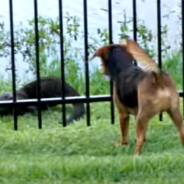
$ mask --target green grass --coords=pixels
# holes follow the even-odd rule
[[[110,103],[95,103],[91,105],[91,127],[86,126],[86,121],[85,117],[79,121],[64,128],[57,122],[61,116],[59,111],[43,112],[43,129],[39,130],[38,125],[37,116],[26,115],[18,118],[18,131],[13,130],[13,117],[0,118],[0,125],[1,132],[0,137],[0,183],[7,184],[42,184],[40,183],[49,184],[116,184],[124,183],[129,184],[156,184],[178,184],[184,182],[183,176],[184,164],[184,150],[181,145],[177,131],[172,122],[165,113],[164,116],[164,121],[159,121],[158,115],[150,122],[148,130],[148,139],[144,146],[142,155],[137,157],[133,156],[135,141],[135,119],[131,117],[129,137],[129,145],[115,148],[114,144],[119,138],[119,129],[118,125],[117,112],[115,118],[116,120],[114,125],[111,124],[110,117]]]

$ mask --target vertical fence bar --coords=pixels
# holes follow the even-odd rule
[[[133,37],[136,42],[137,40],[137,4],[136,0],[133,0]],[[135,61],[134,60],[134,64],[137,65],[137,62]]]
[[[133,0],[133,37],[136,42],[137,40],[137,4],[136,0]]]
[[[108,14],[109,30],[109,44],[112,44],[113,42],[112,26],[112,0],[108,0]],[[111,124],[114,124],[114,118],[115,120],[114,115],[114,111],[113,96],[113,82],[114,81],[110,80],[110,86],[111,102],[110,106],[111,110]]]
[[[63,1],[61,0],[59,0],[59,14],[60,30],[60,48],[61,64],[61,78],[62,84],[61,88],[62,92],[62,97],[64,100],[65,96],[65,73],[64,66],[65,68],[64,59],[64,46],[63,31]],[[62,117],[63,123],[62,121],[64,128],[66,125],[66,112],[65,103],[63,103],[62,113]]]
[[[136,0],[133,0],[133,37],[136,42],[137,42],[137,4]],[[137,63],[134,59],[134,63],[137,67]],[[135,118],[136,120],[136,117]]]
[[[18,130],[17,121],[17,116],[15,103],[16,101],[16,81],[15,68],[15,64],[14,49],[14,27],[13,23],[14,25],[13,18],[13,0],[9,0],[10,17],[10,28],[11,44],[11,62],[12,68],[11,66],[12,72],[12,79],[13,95],[13,108],[14,114],[13,112],[14,116],[14,130]]]
[[[159,68],[162,68],[162,52],[161,48],[162,50],[161,35],[161,0],[157,0],[157,28],[158,42],[158,62]]]
[[[41,105],[40,102],[41,104],[40,99],[40,73],[39,58],[39,39],[38,24],[38,5],[37,0],[34,0],[34,11],[35,27],[35,41],[36,57],[36,66],[37,82],[37,86],[38,102],[37,107],[38,105],[38,126],[40,130],[42,127],[42,119],[40,105]]]
[[[87,0],[83,0],[83,6],[84,16],[83,14],[84,18],[84,48],[85,62],[86,60],[85,65],[85,70],[86,86],[86,96],[87,100],[86,105],[87,122],[87,126],[90,126],[90,106],[88,98],[89,100],[89,84],[90,86],[89,81],[89,66],[87,61],[88,59],[88,20],[87,15],[88,17],[87,10]]]
[[[162,68],[162,51],[161,48],[162,50],[162,45],[161,38],[162,40],[161,35],[161,0],[157,0],[157,27],[158,43],[158,62],[159,68]],[[160,121],[164,120],[163,119],[163,115],[164,114],[160,113],[159,118]]]
[[[182,82],[183,92],[184,90],[184,0],[181,0],[181,18],[182,24],[181,22],[182,28],[182,60],[183,66],[182,64],[183,69]],[[183,116],[184,114],[184,97],[183,99]]]

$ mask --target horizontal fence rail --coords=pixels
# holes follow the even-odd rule
[[[72,97],[65,97],[64,99],[60,98],[40,98],[40,103],[54,102],[59,102],[67,104],[74,103],[80,103],[80,102],[84,103],[88,102],[92,103],[99,102],[111,102],[112,96],[108,94],[109,95],[90,95],[89,99],[88,97],[87,99],[86,96]],[[12,104],[15,105],[22,105],[26,104],[30,105],[34,105],[38,103],[38,99],[28,99],[24,100],[18,100],[15,102],[12,101],[14,100],[0,101],[0,105],[3,106],[12,106]],[[178,93],[180,97],[184,98],[184,93],[183,91],[179,91]]]
[[[82,103],[91,102],[100,102],[111,101],[111,95],[90,95],[89,99],[88,97],[87,99],[86,96],[74,97],[65,97],[64,99],[60,98],[56,97],[58,98],[40,98],[40,103],[54,102],[69,103],[73,103],[77,102],[75,103],[84,102]],[[11,103],[15,104],[22,104],[22,105],[26,103],[26,104],[31,105],[35,104],[34,105],[38,103],[38,99],[28,99],[24,100],[17,100],[16,102],[12,103],[14,102],[12,100],[2,101],[0,101],[0,105],[3,106],[3,105],[6,106],[10,106],[13,104]]]

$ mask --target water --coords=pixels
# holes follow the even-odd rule
[[[167,18],[162,18],[162,24],[167,24],[169,29],[169,33],[168,42],[171,43],[172,49],[178,48],[179,44],[172,44],[176,41],[178,42],[182,40],[178,35],[181,28],[180,22],[179,22],[177,17],[180,13],[179,0],[162,0],[161,4],[162,10],[162,16],[171,11],[175,11],[175,13],[169,13],[170,16]],[[108,13],[103,9],[108,9],[108,5],[107,0],[88,0],[88,28],[90,34],[95,35],[96,29],[99,28],[108,28]],[[157,29],[156,1],[150,0],[137,0],[137,13],[138,19],[143,19],[147,27],[152,30],[156,33]],[[33,0],[13,0],[14,25],[18,27],[21,21],[26,26],[26,21],[32,19],[34,15],[34,11]],[[123,18],[123,11],[125,10],[128,17],[132,17],[132,0],[112,0],[113,16],[113,41],[116,42],[118,41],[118,33],[119,25],[116,21],[121,21]],[[58,17],[59,12],[58,7],[58,0],[38,0],[38,11],[40,15],[46,18],[54,18]],[[73,0],[73,2],[67,0],[63,0],[63,11],[64,16],[68,11],[70,15],[75,15],[79,17],[83,22],[83,0]],[[9,0],[1,0],[0,12],[0,16],[1,20],[5,22],[5,28],[9,29]],[[26,80],[27,77],[31,77],[26,75],[24,71],[28,68],[27,64],[23,62],[21,57],[16,57],[16,64],[18,71],[19,77]],[[11,78],[11,72],[4,71],[10,59],[1,58],[0,67],[0,74],[9,79]],[[96,64],[99,62],[95,61],[94,63]]]

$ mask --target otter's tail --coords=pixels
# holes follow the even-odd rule
[[[66,120],[67,125],[68,124],[73,122],[74,121],[78,121],[81,117],[82,119],[82,117],[84,114],[84,104],[82,103],[74,103],[72,104],[73,106],[73,112],[71,116],[67,119]]]
[[[83,117],[85,111],[84,108],[84,104],[82,103],[72,103],[73,107],[73,111],[69,118],[66,119],[66,123],[68,124],[74,122],[72,121],[76,121]],[[68,97],[80,96],[80,94],[72,87],[68,84],[66,82],[65,87],[65,96]],[[63,123],[61,120],[60,123]]]

